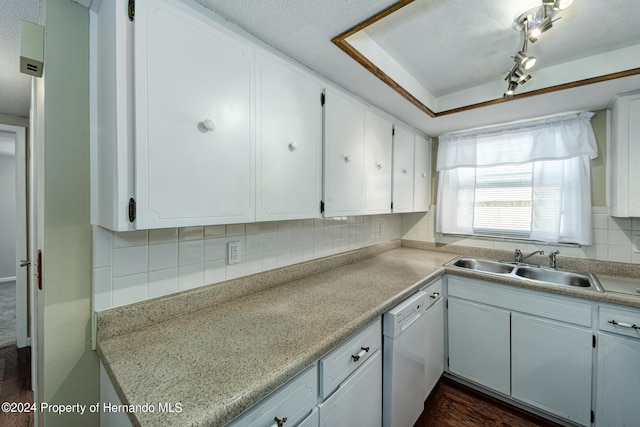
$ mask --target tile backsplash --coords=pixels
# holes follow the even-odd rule
[[[549,252],[557,248],[563,256],[640,264],[640,254],[636,251],[632,242],[634,235],[640,234],[640,218],[615,218],[608,216],[606,207],[593,207],[593,244],[589,246],[546,245],[520,242],[446,236],[435,232],[435,206],[427,213],[398,214],[284,221],[150,230],[120,233],[94,227],[93,280],[93,310],[102,310],[243,276],[401,238],[428,242],[507,250],[520,249],[524,252],[542,249]],[[227,265],[227,242],[240,241],[241,263]]]
[[[513,250],[518,248],[525,252],[529,252],[540,249],[550,252],[558,248],[561,256],[640,264],[640,253],[636,252],[633,242],[633,236],[640,234],[640,218],[616,218],[609,216],[607,208],[602,206],[592,207],[593,244],[588,246],[552,245],[545,245],[537,243],[526,243],[495,239],[483,239],[446,236],[435,232],[435,206],[432,206],[428,213],[404,214],[402,228],[404,239],[445,244],[451,244],[492,249]]]
[[[402,238],[402,216],[398,214],[300,220],[149,230],[129,232],[113,232],[95,226],[93,230],[93,310],[102,310],[247,275],[397,239]],[[240,241],[241,263],[227,265],[227,242]]]

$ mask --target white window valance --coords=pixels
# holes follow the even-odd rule
[[[436,230],[444,234],[515,236],[535,241],[592,244],[591,218],[590,169],[589,159],[597,158],[597,144],[590,122],[593,113],[579,113],[532,122],[443,136],[439,138],[437,165],[439,176]]]
[[[523,123],[502,127],[441,136],[439,142],[437,160],[437,170],[441,171],[461,167],[478,167],[531,162],[542,160],[556,160],[574,157],[587,156],[592,159],[597,157],[597,145],[590,122],[593,113],[586,112],[557,117],[535,122]]]

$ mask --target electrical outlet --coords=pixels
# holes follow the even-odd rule
[[[229,265],[236,264],[241,262],[241,241],[233,241],[227,243],[227,264]]]

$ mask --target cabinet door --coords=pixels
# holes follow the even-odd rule
[[[406,212],[413,212],[414,156],[415,135],[411,132],[399,127],[395,128],[393,143],[393,162],[394,166],[393,175],[393,213]]]
[[[544,319],[514,313],[511,318],[512,338],[512,397],[539,408],[582,425],[590,426],[592,357],[592,332],[588,330]]]
[[[252,139],[253,50],[186,6],[176,3],[171,5],[161,0],[139,0],[137,4],[134,34],[135,104],[135,136],[137,228],[151,228],[253,221],[255,216],[254,193],[254,143]]]
[[[257,145],[256,220],[261,221],[320,217],[321,177],[322,108],[320,100],[322,89],[318,83],[278,61],[260,56],[257,59],[257,122],[256,137]]]
[[[418,212],[429,211],[431,195],[431,140],[415,135],[415,160],[414,183],[414,188],[413,211]]]
[[[391,207],[392,155],[392,123],[377,115],[369,111],[365,111],[365,156],[364,169],[366,194],[365,197],[366,211],[369,213],[391,213]]]
[[[601,427],[640,426],[640,340],[627,338],[603,333],[598,333],[598,349],[596,413],[596,426]]]
[[[356,215],[365,213],[364,206],[364,179],[363,175],[364,157],[364,120],[365,112],[364,107],[348,98],[334,91],[326,91],[324,110],[324,191],[323,198],[325,205],[324,216],[329,217],[347,215]]]
[[[453,373],[477,383],[507,395],[510,393],[510,315],[509,311],[498,309],[480,304],[449,298],[448,303],[448,326],[449,370]]]
[[[427,338],[426,347],[425,374],[425,379],[426,383],[424,400],[427,398],[444,372],[444,312],[443,307],[444,305],[442,297],[438,297],[438,301],[428,308],[426,314],[426,334]]]
[[[382,359],[381,352],[377,351],[371,358],[341,384],[337,391],[324,402],[318,405],[320,414],[320,427],[381,426],[382,414]]]

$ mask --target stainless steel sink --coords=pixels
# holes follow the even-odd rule
[[[515,272],[516,276],[538,281],[565,286],[576,287],[596,290],[601,292],[603,291],[595,276],[589,273],[582,273],[542,268],[528,267],[518,267]]]
[[[444,264],[448,266],[456,267],[486,273],[509,277],[516,279],[527,279],[554,285],[573,287],[600,292],[605,292],[595,276],[589,273],[570,271],[539,267],[527,264],[510,263],[477,259],[473,258],[462,257]]]
[[[452,263],[451,265],[468,269],[485,272],[501,274],[509,274],[514,270],[514,266],[498,262],[474,259],[470,258],[460,258]]]

